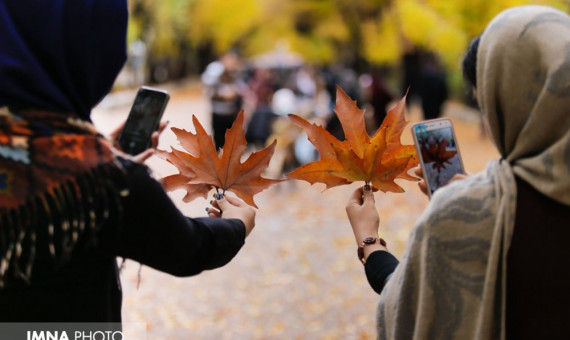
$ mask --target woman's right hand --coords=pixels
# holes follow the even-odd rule
[[[121,133],[125,125],[126,121],[125,121],[116,128],[116,129],[111,132],[109,136],[115,147],[122,155],[124,158],[128,158],[132,159],[136,163],[142,164],[149,158],[154,154],[159,142],[159,137],[168,124],[168,121],[164,122],[160,122],[157,130],[152,133],[151,138],[151,144],[150,148],[144,151],[137,155],[132,156],[127,154],[123,152],[119,145],[118,140]]]
[[[427,186],[424,177],[423,171],[421,167],[422,166],[417,166],[413,171],[414,175],[415,175],[420,178],[420,181],[418,182],[418,186],[422,193],[423,193],[427,196],[428,195],[427,190]],[[447,184],[452,183],[452,182],[466,178],[470,175],[468,174],[456,174],[451,178]]]
[[[235,219],[239,219],[244,223],[246,230],[246,237],[250,234],[255,225],[256,210],[241,200],[237,198],[225,195],[220,198],[215,198],[211,203],[214,209],[208,207],[208,216],[216,218]]]
[[[415,174],[421,180],[418,182],[418,186],[421,192],[425,194],[426,196],[428,195],[427,190],[427,186],[424,177],[423,171],[420,165],[413,169],[414,176]]]

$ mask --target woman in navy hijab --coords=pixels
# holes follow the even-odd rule
[[[176,276],[187,276],[225,265],[238,252],[254,225],[255,212],[241,201],[228,197],[214,203],[224,211],[221,219],[217,210],[208,218],[187,218],[178,211],[157,181],[150,177],[146,167],[124,157],[114,149],[113,143],[97,133],[90,120],[91,109],[107,94],[126,59],[126,36],[128,13],[127,0],[0,0],[0,322],[17,321],[61,321],[117,322],[121,320],[121,295],[116,257],[127,257]]]
[[[0,84],[0,106],[32,108],[67,113],[74,113],[83,119],[88,120],[91,109],[107,94],[126,59],[126,37],[128,14],[126,1],[108,0],[103,1],[89,0],[74,1],[62,0],[44,1],[32,0],[0,1],[0,73],[2,77]]]

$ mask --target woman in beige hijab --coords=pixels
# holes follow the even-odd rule
[[[358,244],[362,245],[366,272],[371,285],[381,293],[377,319],[379,339],[553,339],[568,338],[570,323],[570,157],[570,17],[562,12],[545,6],[523,6],[504,11],[492,21],[467,53],[465,73],[476,88],[477,98],[492,138],[501,155],[501,159],[491,160],[484,172],[456,181],[437,191],[412,231],[407,249],[400,263],[378,242],[363,244],[364,238],[378,236],[379,221],[372,192],[358,189],[346,207]]]

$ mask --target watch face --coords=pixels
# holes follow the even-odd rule
[[[366,237],[363,241],[364,244],[372,244],[376,242],[376,238],[372,237]]]

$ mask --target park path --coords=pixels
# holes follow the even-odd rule
[[[123,321],[128,322],[144,322],[147,326],[149,339],[177,340],[182,339],[242,340],[259,339],[297,339],[301,340],[328,339],[375,339],[375,312],[378,296],[368,285],[362,266],[356,258],[356,245],[343,207],[357,184],[335,188],[322,192],[325,186],[313,185],[298,181],[287,181],[258,194],[255,199],[259,207],[256,222],[256,227],[235,259],[225,267],[189,278],[177,278],[142,266],[140,286],[137,287],[139,264],[128,260],[121,276],[123,288]],[[427,203],[427,199],[417,190],[416,183],[401,181],[405,194],[375,194],[376,204],[381,217],[381,234],[388,242],[390,250],[399,258],[403,253],[410,230]],[[476,112],[459,104],[447,103],[445,114],[453,120],[466,169],[471,173],[484,169],[487,161],[497,155],[488,139],[482,135]],[[191,129],[191,115],[195,113],[204,126],[210,126],[209,108],[196,82],[170,88],[171,100],[164,115],[172,126]],[[126,117],[135,92],[125,92],[108,98],[94,111],[93,120],[101,132],[108,133]],[[182,192],[173,192],[170,197],[188,216],[205,216],[206,200],[198,199],[188,204],[181,203]],[[173,167],[158,159],[151,159],[148,163],[158,178],[174,172]],[[176,143],[172,132],[166,130],[161,137],[160,149]],[[420,119],[418,108],[412,107],[409,116],[412,122]],[[408,127],[402,139],[405,144],[412,144]]]

